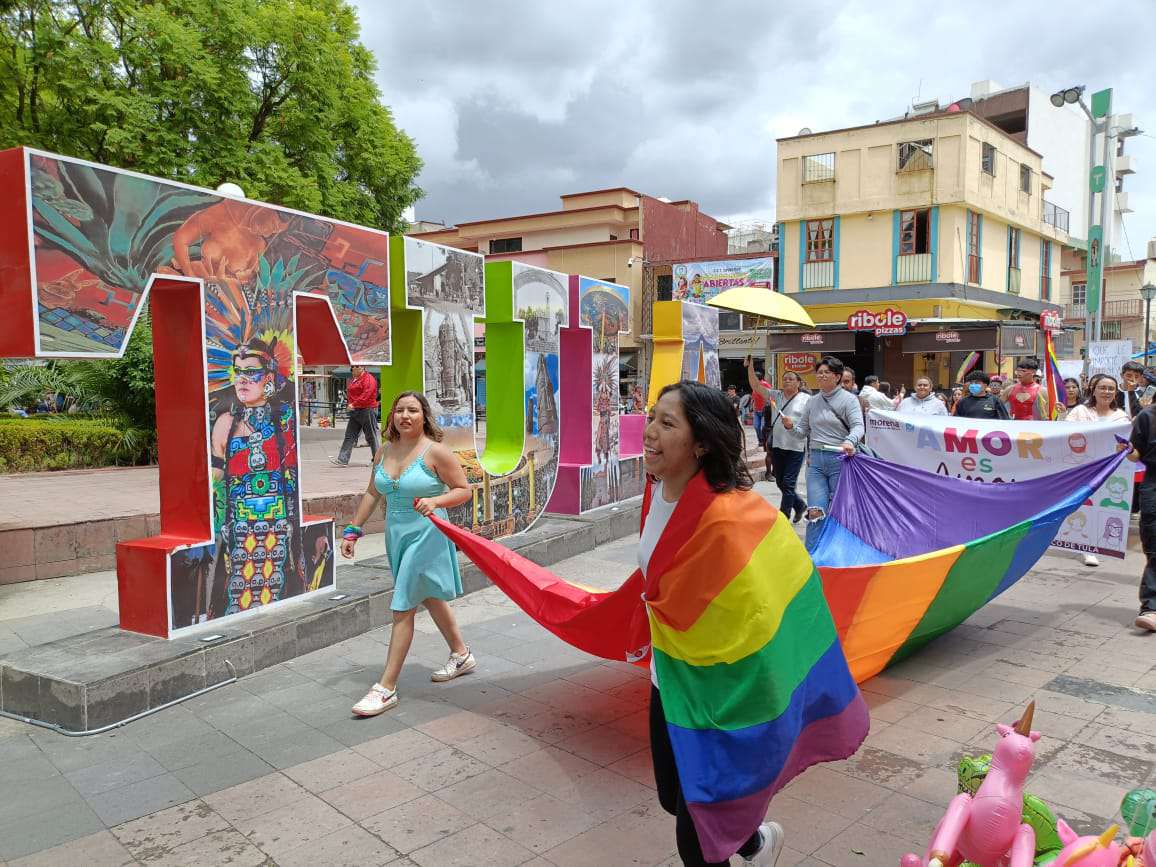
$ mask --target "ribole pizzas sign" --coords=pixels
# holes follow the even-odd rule
[[[878,313],[866,310],[860,310],[847,317],[847,328],[852,331],[871,331],[877,336],[897,336],[906,334],[908,323],[908,318],[904,312],[890,308]]]

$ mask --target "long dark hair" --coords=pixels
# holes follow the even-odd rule
[[[1072,377],[1068,377],[1063,380],[1065,391],[1063,401],[1064,405],[1067,406],[1067,393],[1066,388],[1069,383],[1075,383],[1077,390],[1076,404],[1072,405],[1078,405],[1081,401],[1082,391],[1078,380]]]
[[[1111,408],[1115,409],[1120,408],[1120,397],[1121,391],[1118,380],[1109,374],[1096,374],[1089,380],[1086,396],[1084,403],[1087,407],[1094,409],[1096,405],[1095,389],[1101,380],[1106,379],[1111,380],[1116,387],[1116,394],[1111,404]]]
[[[427,398],[423,393],[413,390],[400,392],[394,399],[389,411],[386,427],[386,437],[389,442],[397,442],[400,438],[400,433],[394,424],[394,414],[398,403],[402,398],[411,397],[419,401],[423,414],[423,434],[434,442],[441,442],[445,436],[439,425],[433,419],[431,407]]]
[[[704,451],[701,461],[702,470],[709,485],[716,492],[751,489],[754,483],[744,461],[745,437],[730,400],[719,390],[694,381],[683,380],[663,388],[657,398],[673,391],[678,392],[684,413],[691,428],[693,439]]]

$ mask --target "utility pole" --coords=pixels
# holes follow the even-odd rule
[[[1095,124],[1094,131],[1098,131],[1103,136],[1102,149],[1102,162],[1090,168],[1090,196],[1100,195],[1099,224],[1089,227],[1088,240],[1087,295],[1090,302],[1095,297],[1094,341],[1100,341],[1102,334],[1104,267],[1108,252],[1110,226],[1109,193],[1109,175],[1108,168],[1110,159],[1112,90],[1109,88],[1092,94],[1091,114]]]

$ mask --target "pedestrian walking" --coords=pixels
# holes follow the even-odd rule
[[[842,467],[840,454],[851,456],[863,439],[865,432],[862,410],[857,397],[841,386],[844,367],[839,359],[828,356],[817,363],[815,368],[819,389],[808,401],[795,427],[809,449],[806,480],[807,488],[807,512],[806,542],[808,550],[813,548],[837,486]]]
[[[372,454],[376,455],[380,447],[379,424],[377,413],[378,405],[378,387],[376,378],[363,366],[353,364],[346,394],[349,407],[349,417],[344,438],[337,457],[330,460],[332,464],[343,467],[348,466],[352,452],[359,438],[359,434],[363,434]]]
[[[981,370],[969,372],[965,382],[966,388],[965,393],[957,403],[953,415],[964,418],[991,419],[1009,420],[1009,414],[1006,407],[997,395],[991,393],[989,389],[991,379],[987,373]]]
[[[769,432],[766,425],[767,417],[768,399],[766,395],[772,391],[770,383],[757,374],[752,357],[748,355],[745,362],[748,372],[748,377],[751,388],[751,404],[754,426],[757,440],[760,446],[766,448],[766,440]]]
[[[352,559],[364,523],[384,500],[387,550],[394,583],[392,602],[392,628],[386,665],[381,677],[352,709],[355,716],[376,716],[398,704],[397,682],[413,639],[415,614],[424,604],[451,651],[446,665],[432,673],[431,680],[442,683],[473,671],[478,663],[461,634],[448,602],[464,593],[454,545],[426,517],[432,513],[446,519],[446,510],[465,502],[472,497],[465,472],[453,452],[441,443],[444,435],[432,418],[429,402],[421,392],[407,391],[395,398],[386,427],[387,445],[376,453],[370,481],[355,514],[354,522],[343,530],[342,556]]]
[[[860,390],[858,395],[864,416],[872,409],[890,411],[894,409],[894,404],[889,394],[890,388],[889,383],[882,383],[879,377],[873,374],[865,377],[863,386]]]
[[[1118,406],[1119,390],[1116,379],[1108,374],[1097,374],[1090,379],[1088,396],[1085,402],[1073,408],[1067,413],[1066,422],[1105,423],[1129,421],[1128,414]],[[1094,553],[1085,552],[1083,556],[1085,566],[1099,566],[1100,562]]]
[[[1132,424],[1130,460],[1142,463],[1145,468],[1144,477],[1138,487],[1140,511],[1140,537],[1146,560],[1139,587],[1139,613],[1134,622],[1135,627],[1156,633],[1156,405],[1149,405],[1142,410]]]
[[[928,377],[924,376],[915,379],[915,392],[902,400],[898,408],[901,413],[945,416],[949,414],[945,401],[933,392],[932,383]]]
[[[798,477],[803,465],[807,445],[806,438],[798,431],[798,425],[810,397],[803,389],[803,382],[798,373],[789,370],[782,375],[782,406],[778,406],[773,399],[771,389],[755,382],[755,375],[748,358],[748,369],[755,395],[762,391],[772,416],[766,435],[768,477],[773,477],[781,493],[780,510],[795,523],[799,522],[807,507],[806,501],[797,492]]]
[[[683,381],[664,388],[652,410],[644,434],[644,465],[653,482],[639,542],[638,561],[646,583],[645,597],[654,634],[656,620],[665,620],[675,610],[699,613],[709,597],[704,589],[719,580],[699,572],[694,582],[676,582],[670,573],[679,571],[669,552],[675,548],[685,557],[683,538],[672,544],[668,526],[685,535],[697,529],[685,519],[700,497],[762,499],[750,493],[752,482],[743,459],[743,435],[728,397],[699,383]],[[711,772],[711,762],[727,762],[726,755],[706,753],[695,759],[705,767],[679,767],[667,718],[710,717],[716,699],[711,690],[696,691],[691,683],[681,684],[674,678],[663,687],[668,665],[687,672],[690,666],[663,652],[663,677],[659,679],[658,651],[652,653],[649,721],[652,761],[658,799],[664,810],[676,817],[676,842],[680,858],[686,867],[708,867],[729,864],[728,856],[736,851],[747,864],[774,865],[783,847],[786,835],[778,823],[762,820],[762,811],[745,827],[729,829],[724,857],[708,860],[703,849],[718,849],[723,841],[701,837],[684,790],[684,779],[694,783],[702,773],[727,776],[722,763]],[[733,682],[731,700],[741,702],[752,687]],[[769,679],[758,687],[760,695],[770,695],[774,673],[770,670],[758,676]],[[685,493],[688,501],[681,523],[671,521]],[[728,521],[726,533],[741,534],[744,520]],[[758,521],[752,499],[749,521]],[[683,625],[672,623],[673,629],[689,629],[692,620]],[[664,704],[663,689],[670,691]]]

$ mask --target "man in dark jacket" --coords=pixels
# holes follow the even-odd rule
[[[967,375],[965,382],[966,387],[964,396],[957,403],[954,414],[959,417],[982,419],[1009,419],[1009,414],[1002,400],[996,395],[989,393],[990,376],[982,371],[973,371]]]
[[[1131,440],[1132,452],[1129,457],[1140,462],[1145,466],[1145,477],[1137,488],[1140,510],[1140,533],[1142,545],[1146,558],[1146,566],[1142,575],[1139,590],[1140,612],[1134,622],[1136,627],[1156,633],[1156,405],[1149,405],[1141,410],[1133,422]]]

